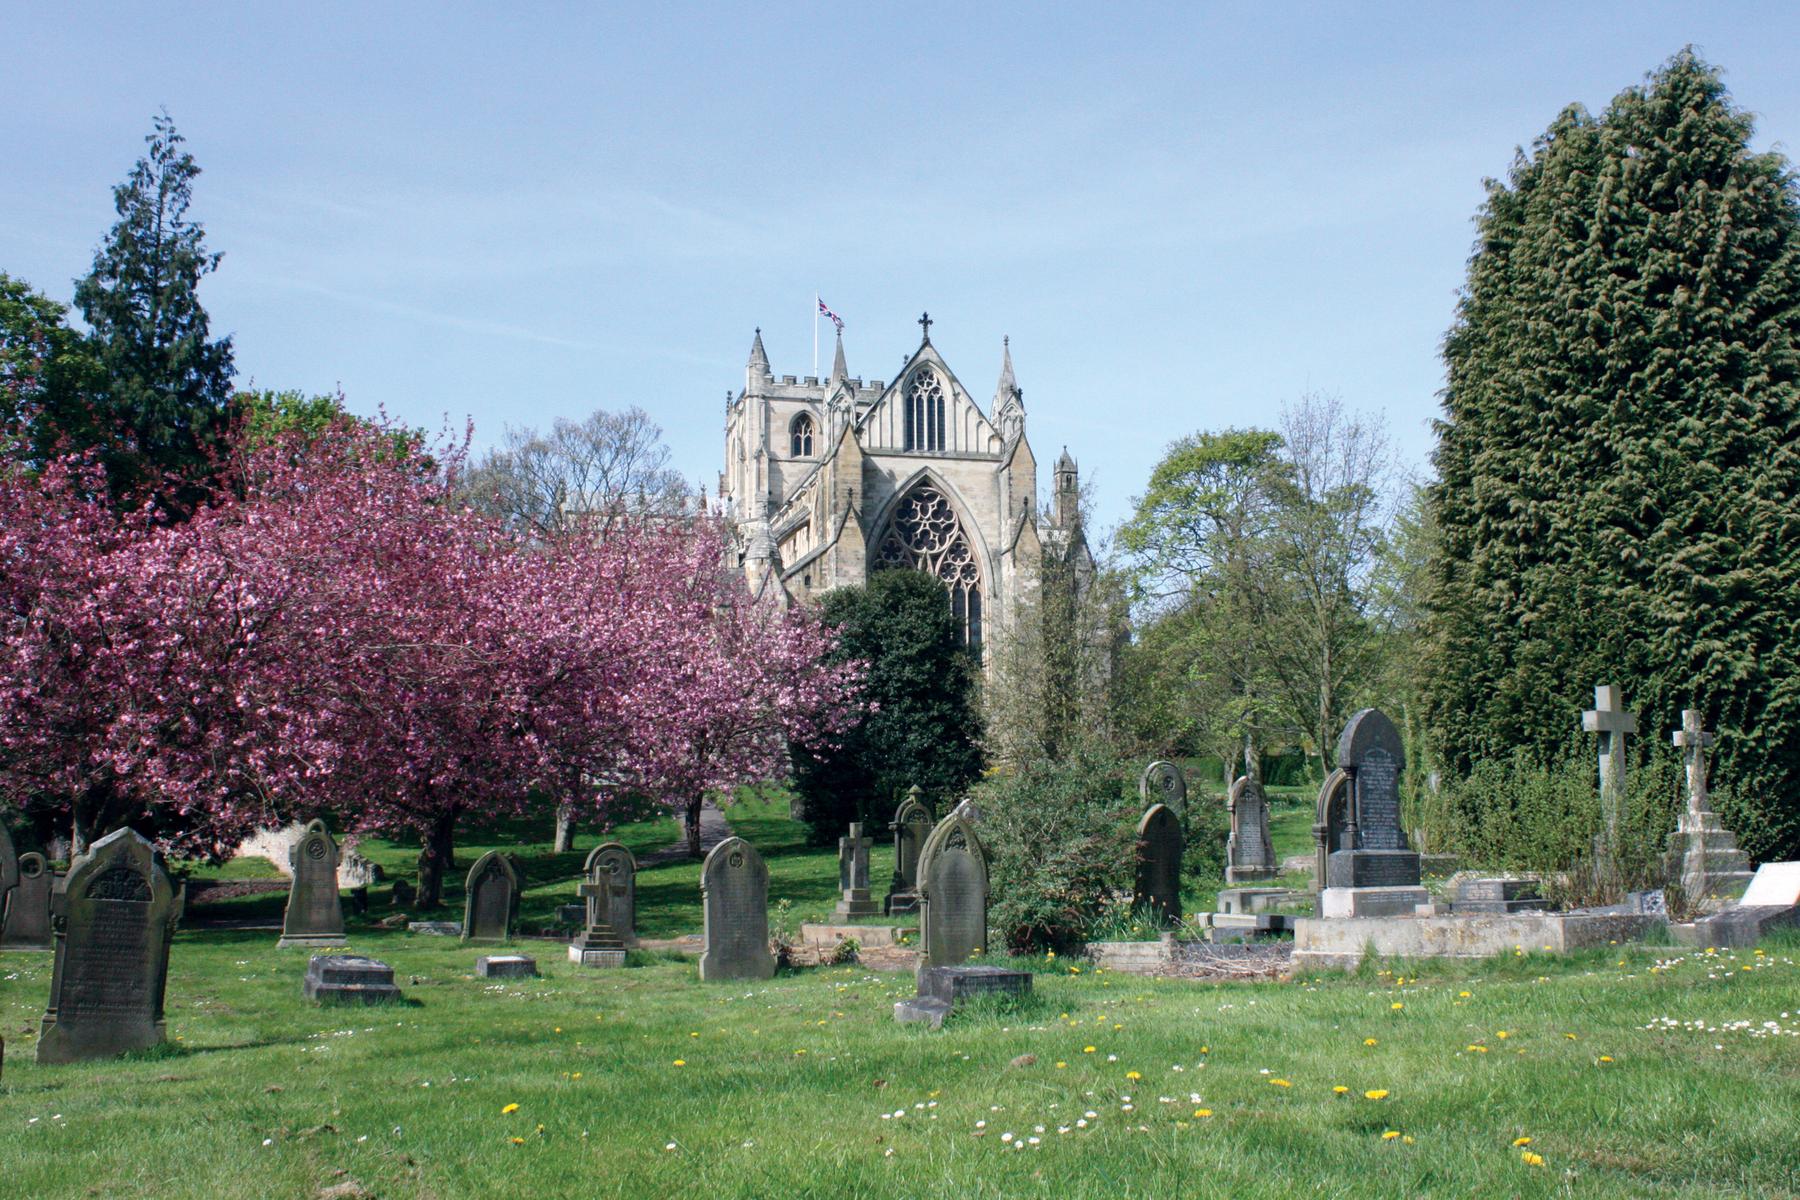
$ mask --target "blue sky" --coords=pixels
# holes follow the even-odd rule
[[[722,404],[760,324],[776,373],[809,374],[814,290],[844,316],[851,373],[886,379],[917,343],[919,311],[932,311],[934,341],[978,400],[990,398],[1008,333],[1040,462],[1067,444],[1095,485],[1102,525],[1120,519],[1169,439],[1198,429],[1273,422],[1279,403],[1315,389],[1386,415],[1404,458],[1422,469],[1443,376],[1437,353],[1463,273],[1482,185],[1571,101],[1597,108],[1689,42],[1719,66],[1766,148],[1800,136],[1800,5],[1147,6],[767,5],[30,5],[0,7],[8,64],[0,76],[0,267],[66,302],[112,217],[109,189],[129,171],[156,108],[167,105],[204,170],[194,207],[225,262],[202,290],[216,330],[233,334],[246,383],[345,392],[351,407],[433,426],[473,418],[479,443],[514,425],[639,403],[664,427],[680,468],[713,489],[722,450]]]

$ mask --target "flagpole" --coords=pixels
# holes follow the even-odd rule
[[[816,379],[818,375],[819,348],[818,337],[818,314],[822,299],[816,292],[812,316],[813,338],[813,375]]]

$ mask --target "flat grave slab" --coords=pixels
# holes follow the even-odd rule
[[[402,994],[394,982],[392,967],[382,961],[359,955],[322,955],[311,958],[303,982],[303,994],[307,999],[322,1002],[357,1003],[367,1004],[398,1000]]]
[[[535,958],[523,955],[492,955],[478,957],[476,961],[476,975],[482,978],[518,978],[535,977],[539,974]]]
[[[460,937],[462,932],[462,923],[454,921],[414,921],[407,924],[408,933],[432,936]]]
[[[940,1028],[948,1014],[981,995],[1022,995],[1032,992],[1033,975],[1029,972],[984,965],[924,966],[918,973],[918,993],[915,997],[895,1003],[895,1020],[901,1023],[928,1023],[934,1029]]]
[[[1392,918],[1302,919],[1296,921],[1293,962],[1296,970],[1353,968],[1369,950],[1382,957],[1413,958],[1484,958],[1513,953],[1516,948],[1559,953],[1639,939],[1649,931],[1667,924],[1664,917],[1648,914],[1592,914],[1520,913],[1488,915],[1442,915]]]
[[[1337,919],[1417,915],[1420,906],[1429,906],[1433,900],[1428,890],[1418,886],[1395,886],[1391,887],[1329,887],[1320,893],[1319,914],[1320,918]]]
[[[568,958],[572,962],[585,967],[606,968],[624,966],[627,952],[622,948],[597,948],[571,943],[568,949]]]

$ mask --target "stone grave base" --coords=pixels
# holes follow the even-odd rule
[[[401,993],[394,981],[392,967],[378,960],[359,955],[327,955],[312,957],[303,981],[303,996],[314,1001],[370,1004],[401,999]]]
[[[1226,914],[1255,914],[1304,897],[1303,893],[1284,888],[1264,887],[1237,887],[1221,890],[1218,894],[1218,912]]]
[[[903,936],[917,937],[917,927],[879,925],[803,923],[800,928],[802,942],[809,945],[831,946],[848,938],[855,938],[862,949],[894,947]]]
[[[577,943],[571,943],[568,948],[569,961],[585,967],[604,968],[624,966],[627,952],[622,948],[605,948],[585,947]]]
[[[1302,918],[1296,923],[1294,961],[1295,971],[1354,968],[1367,951],[1386,958],[1488,958],[1521,950],[1559,953],[1636,940],[1652,929],[1665,925],[1665,919],[1657,915],[1520,913],[1507,915],[1458,915],[1333,919]]]
[[[476,975],[483,978],[511,978],[536,977],[538,973],[536,960],[526,955],[495,955],[478,957],[476,961]]]
[[[1032,991],[1033,975],[1029,972],[989,966],[958,966],[923,967],[917,975],[918,995],[895,1004],[895,1021],[902,1023],[927,1023],[934,1029],[939,1029],[950,1012],[977,996],[998,994],[1022,995]]]
[[[1281,871],[1277,866],[1231,866],[1226,868],[1226,882],[1233,885],[1271,880],[1280,877]]]
[[[348,945],[345,934],[285,935],[278,939],[276,945],[278,949],[294,947],[316,949],[342,948]]]
[[[1777,930],[1800,928],[1800,905],[1738,905],[1692,923],[1671,923],[1670,931],[1676,942],[1695,947],[1746,948],[1756,945],[1764,936]]]
[[[845,894],[834,908],[835,915],[845,918],[882,915],[882,906],[871,898],[867,890],[858,890],[852,894]]]
[[[1433,903],[1431,894],[1420,886],[1393,886],[1389,887],[1329,887],[1320,893],[1318,913],[1321,918],[1338,919],[1417,915],[1420,906],[1429,906]]]
[[[435,936],[460,937],[462,932],[462,923],[455,921],[414,921],[407,924],[408,933]]]
[[[1417,886],[1421,878],[1421,856],[1416,852],[1396,850],[1340,850],[1328,855],[1326,888],[1377,888],[1407,886]]]
[[[919,899],[916,892],[893,892],[885,898],[883,905],[884,915],[895,916],[917,914],[919,907]]]

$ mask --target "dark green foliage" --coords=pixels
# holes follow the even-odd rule
[[[1567,109],[1502,181],[1491,181],[1457,322],[1445,341],[1448,376],[1433,498],[1442,546],[1431,579],[1432,660],[1425,671],[1429,720],[1450,775],[1465,774],[1477,760],[1506,760],[1518,746],[1544,757],[1569,736],[1598,683],[1619,683],[1648,737],[1664,743],[1684,707],[1697,707],[1721,734],[1717,777],[1736,794],[1720,812],[1759,859],[1800,854],[1800,422],[1795,335],[1800,322],[1800,213],[1786,160],[1750,151],[1751,118],[1733,108],[1715,71],[1686,51],[1597,117]]]
[[[35,463],[57,450],[61,430],[86,425],[90,393],[98,380],[98,369],[81,334],[66,325],[67,308],[30,288],[26,283],[0,272],[0,446]]]
[[[166,112],[155,119],[146,154],[114,192],[118,220],[96,254],[91,274],[77,282],[74,301],[91,330],[91,345],[105,375],[89,421],[66,430],[100,452],[115,497],[134,503],[150,490],[177,512],[191,507],[201,494],[200,485],[211,473],[230,418],[233,354],[230,338],[209,340],[209,319],[196,294],[200,278],[217,268],[221,255],[206,250],[203,227],[187,218],[193,180],[201,174]]]
[[[979,667],[964,644],[941,582],[917,571],[888,570],[876,573],[867,585],[835,589],[821,598],[820,617],[838,633],[837,660],[862,660],[869,664],[865,695],[877,709],[833,750],[795,752],[795,785],[804,818],[818,844],[834,843],[851,821],[862,820],[872,833],[884,828],[907,789],[917,784],[940,816],[980,774],[983,766],[976,690]]]

